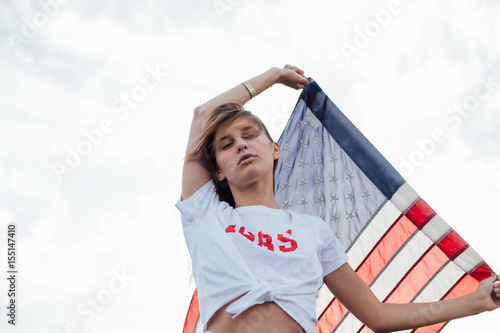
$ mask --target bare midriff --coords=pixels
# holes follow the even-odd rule
[[[207,330],[216,333],[295,333],[304,333],[302,327],[289,315],[274,302],[268,302],[252,306],[233,319],[232,318],[233,314],[226,312],[226,308],[237,300],[243,296],[240,296],[219,309],[208,322]]]

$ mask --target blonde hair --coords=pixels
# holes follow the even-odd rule
[[[220,182],[217,178],[217,173],[219,169],[216,159],[215,148],[215,141],[218,135],[230,126],[237,119],[245,118],[253,122],[259,129],[265,133],[270,142],[274,142],[266,127],[259,117],[244,109],[242,105],[235,103],[229,103],[218,106],[208,114],[201,131],[200,140],[197,146],[189,153],[188,157],[200,157],[203,164],[210,174],[215,184],[216,191],[221,201],[225,201],[234,207],[235,203],[234,199],[226,179]],[[274,160],[273,174],[277,167],[278,160]],[[273,181],[273,191],[274,189],[274,179]]]

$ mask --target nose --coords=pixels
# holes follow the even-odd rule
[[[248,149],[248,147],[246,143],[242,138],[238,138],[236,143],[237,149],[238,147],[238,152],[242,151],[244,149]]]

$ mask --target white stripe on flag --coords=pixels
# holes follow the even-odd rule
[[[484,262],[483,260],[473,248],[469,246],[466,250],[457,257],[454,261],[455,264],[466,272],[471,274],[473,270],[479,266]]]
[[[435,215],[422,229],[422,232],[425,234],[436,244],[447,234],[452,230],[449,224],[442,219],[439,215]]]
[[[334,331],[335,332],[357,332],[363,325],[363,323],[359,320],[350,312],[346,314],[346,315],[341,322]]]
[[[353,245],[347,253],[349,259],[349,263],[353,269],[357,268],[389,228],[401,214],[397,207],[390,201],[387,201]],[[334,297],[325,284],[320,288],[316,311],[318,317],[323,313]]]
[[[371,285],[371,289],[380,300],[383,300],[406,274],[416,262],[427,250],[432,244],[432,243],[425,235],[418,231],[399,252],[384,270]]]
[[[401,211],[390,201],[387,201],[379,212],[365,229],[347,253],[351,267],[356,270],[357,268],[381,238],[386,233],[388,229],[396,220],[401,215]]]
[[[420,197],[418,194],[408,183],[404,183],[396,192],[390,200],[394,203],[394,205],[400,209],[404,214]]]
[[[381,238],[385,234],[387,230],[401,214],[401,213],[392,202],[387,201],[361,235],[356,241],[347,253],[349,259],[349,263],[353,269],[356,269]],[[324,311],[333,299],[333,295],[325,284],[320,288],[317,303],[316,312],[318,316]]]
[[[432,244],[428,238],[420,232],[417,232],[407,244],[399,252],[370,286],[371,289],[380,301],[384,300],[387,295],[391,292],[401,279],[405,276],[408,271]],[[351,331],[355,332],[362,326],[361,322],[350,313],[348,313],[339,327],[345,329],[349,328]]]
[[[326,285],[327,284],[323,284],[319,291],[319,295],[317,300],[316,311],[316,317],[319,318],[319,317],[324,311],[330,303],[332,300],[334,296],[333,295]]]
[[[463,276],[464,272],[457,266],[453,262],[449,261],[443,268],[432,280],[425,288],[421,290],[420,294],[415,298],[414,302],[429,302],[438,300]]]

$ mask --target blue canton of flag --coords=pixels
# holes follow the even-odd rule
[[[287,126],[279,141],[282,148],[282,155],[277,169],[276,180],[276,200],[282,209],[291,209],[300,213],[307,213],[319,216],[328,223],[345,249],[349,248],[355,238],[359,234],[374,212],[385,203],[386,198],[368,179],[333,138],[308,107],[302,98],[298,104],[289,122],[297,126]]]

